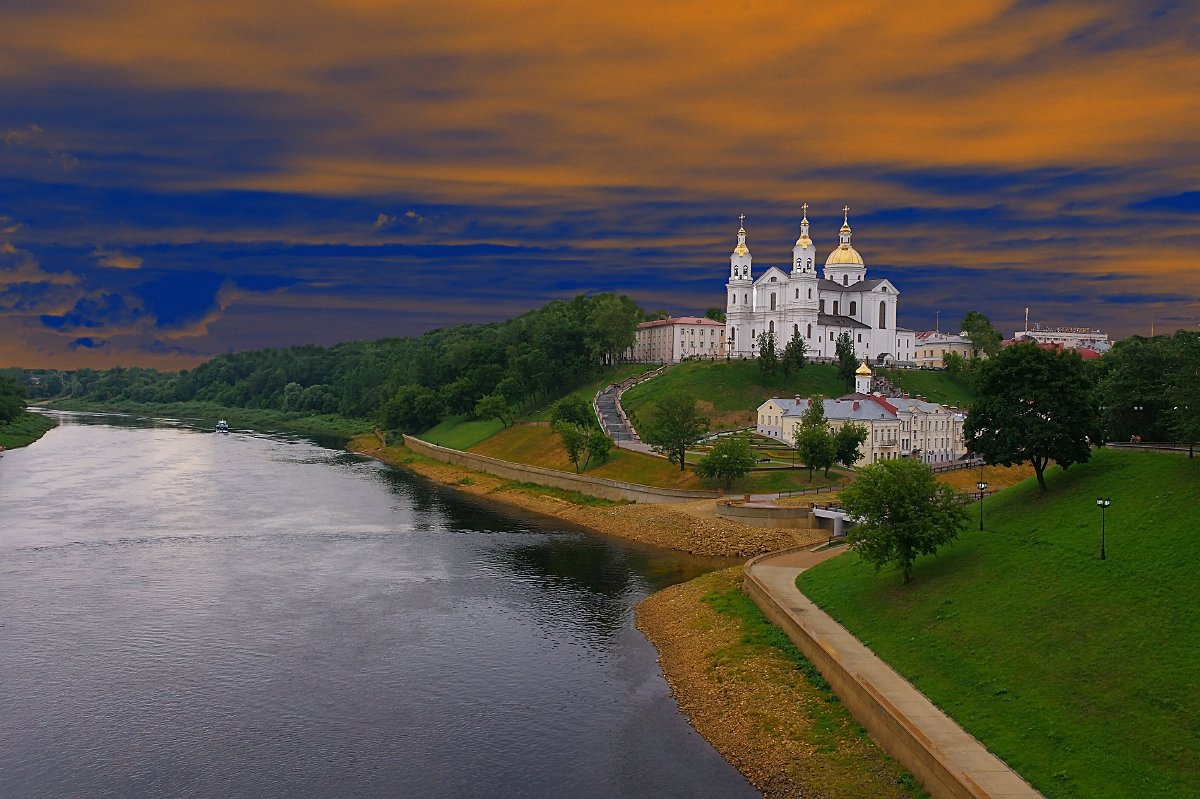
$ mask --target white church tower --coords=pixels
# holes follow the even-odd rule
[[[851,245],[851,229],[848,223],[849,206],[843,206],[844,222],[839,232],[839,246],[831,252],[827,259],[824,274],[825,279],[830,280],[842,286],[852,285],[865,279],[865,266],[862,257]]]
[[[730,256],[730,276],[727,286],[728,295],[726,343],[727,351],[750,350],[753,343],[751,333],[751,320],[753,309],[753,296],[752,257],[746,243],[745,217],[744,213],[739,216],[740,225],[737,236],[737,243]]]
[[[817,316],[820,296],[817,271],[815,246],[809,236],[808,206],[806,202],[802,205],[803,215],[800,225],[800,235],[792,250],[792,265],[784,304],[788,320],[792,323],[789,328],[785,323],[780,340],[781,347],[796,333],[804,337],[810,352],[814,349],[814,327],[818,321]]]

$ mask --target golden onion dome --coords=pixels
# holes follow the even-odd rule
[[[795,246],[803,248],[807,248],[812,247],[812,242],[807,234],[802,234],[797,240]]]
[[[870,368],[869,368],[864,360],[856,371],[855,374],[858,376],[869,376],[873,374]]]
[[[831,252],[826,262],[826,266],[839,265],[864,265],[864,262],[860,254],[849,244],[841,244]]]
[[[743,256],[749,254],[748,248],[744,242],[739,242],[735,247],[733,251],[733,255]]]

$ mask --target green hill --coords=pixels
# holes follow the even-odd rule
[[[941,554],[917,561],[914,583],[904,588],[894,570],[878,574],[851,553],[802,574],[797,585],[1048,797],[1200,797],[1200,723],[1200,535],[1196,534],[1195,514],[1200,503],[1200,461],[1169,455],[1099,450],[1090,463],[1048,473],[1049,491],[1042,496],[1030,479],[987,500],[985,533],[971,530]],[[1113,499],[1107,514],[1107,560],[1101,562],[1099,495]]]
[[[753,425],[756,420],[756,409],[764,401],[774,396],[814,396],[837,397],[847,392],[837,377],[835,366],[830,364],[809,364],[785,380],[781,374],[765,378],[760,373],[757,361],[689,361],[670,368],[665,373],[626,392],[621,403],[639,427],[653,419],[653,407],[663,396],[686,391],[698,398],[714,429],[726,429]],[[913,394],[919,393],[932,401],[963,405],[973,399],[966,389],[944,371],[884,370],[885,374],[899,387]]]

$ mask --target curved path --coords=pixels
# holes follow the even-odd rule
[[[806,657],[820,670],[849,710],[883,748],[905,766],[936,799],[947,797],[966,799],[1034,799],[1042,795],[985,748],[796,588],[795,579],[802,571],[836,555],[844,550],[820,552],[795,549],[756,557],[745,565],[745,588],[771,621],[781,627]]]

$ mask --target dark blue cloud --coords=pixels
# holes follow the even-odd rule
[[[110,345],[110,340],[96,340],[90,337],[81,337],[75,339],[68,344],[68,347],[73,350],[82,349],[98,349]]]
[[[110,325],[128,323],[142,317],[142,310],[131,306],[122,295],[116,292],[107,292],[94,297],[86,296],[78,300],[70,311],[62,315],[41,315],[40,319],[43,325],[52,329],[67,330],[82,328],[98,328]]]
[[[203,318],[216,307],[217,294],[226,280],[222,275],[204,272],[186,272],[168,274],[132,289],[153,316],[157,327],[163,329],[180,328]]]
[[[1128,206],[1129,210],[1140,211],[1163,212],[1187,214],[1200,214],[1200,191],[1188,191],[1176,194],[1150,198]]]

